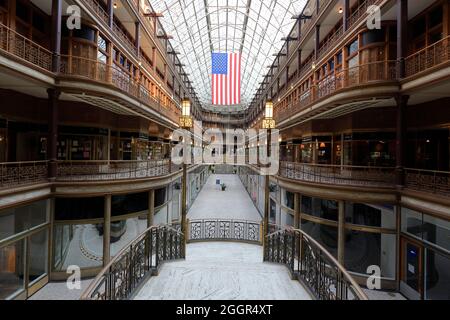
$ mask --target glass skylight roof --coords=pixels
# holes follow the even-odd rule
[[[150,4],[156,12],[164,13],[160,21],[167,33],[174,37],[171,41],[173,48],[180,53],[179,58],[190,78],[202,104],[208,107],[211,103],[211,52],[240,52],[242,56],[242,107],[246,107],[250,104],[252,99],[268,70],[267,66],[272,64],[274,58],[273,54],[278,53],[284,42],[280,39],[287,36],[295,23],[291,16],[299,15],[308,0],[266,0],[260,1],[246,0],[154,0]]]

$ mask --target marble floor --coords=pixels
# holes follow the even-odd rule
[[[262,217],[254,205],[238,176],[231,174],[227,174],[223,175],[219,174],[212,174],[209,178],[195,201],[188,212],[188,220],[217,218],[254,221],[261,221]],[[216,180],[220,180],[220,183],[225,183],[227,186],[226,191],[221,191],[220,186],[216,185]]]
[[[298,281],[291,280],[286,267],[279,265],[262,262],[262,247],[250,244],[221,242],[207,242],[203,243],[187,244],[187,260],[172,262],[168,262],[163,265],[158,276],[151,278],[135,296],[135,300],[279,300],[310,300],[310,296]]]
[[[69,290],[67,286],[65,281],[61,282],[53,282],[46,285],[27,300],[78,300],[81,296],[84,291],[94,279],[89,279],[87,280],[81,280],[81,289],[77,289]]]

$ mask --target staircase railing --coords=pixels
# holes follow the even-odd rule
[[[185,258],[184,235],[178,231],[168,226],[153,226],[145,231],[130,244],[119,252],[103,270],[98,275],[95,279],[81,296],[81,300],[124,300],[129,299],[140,285],[149,277],[157,273],[158,270],[164,261],[181,259]]]
[[[296,229],[286,229],[268,235],[265,240],[264,255],[264,261],[283,264],[289,269],[293,277],[298,280],[309,289],[314,296],[320,300],[368,300],[367,296],[361,288],[338,261],[324,248],[316,241],[304,232]]]

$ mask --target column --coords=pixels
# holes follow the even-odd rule
[[[406,110],[409,96],[399,95],[395,97],[397,104],[397,111],[396,142],[396,186],[404,186],[404,168],[405,164],[404,162],[405,158],[406,142]]]
[[[111,130],[112,129],[108,128],[107,146],[107,157],[108,165],[110,165],[111,155]]]
[[[338,234],[338,262],[342,265],[344,265],[344,261],[345,241],[345,205],[344,201],[340,200],[338,203]]]
[[[264,192],[265,196],[264,201],[264,221],[263,246],[265,246],[266,237],[269,233],[269,220],[270,200],[270,196],[269,187],[270,181],[270,177],[266,172],[265,179]],[[267,155],[269,159],[271,150],[270,146],[271,142],[271,129],[267,129]]]
[[[106,195],[104,199],[104,216],[103,237],[103,265],[106,266],[110,261],[110,238],[111,216],[111,200],[112,196],[110,195]]]
[[[300,75],[301,70],[301,66],[302,50],[300,49],[298,49],[297,54],[298,73],[297,77],[301,76]]]
[[[136,22],[135,23],[135,45],[137,52],[139,58],[140,52],[140,22],[138,21]]]
[[[290,89],[288,88],[287,87],[289,83],[289,73],[290,67],[288,66],[286,66],[286,90]]]
[[[61,45],[61,31],[62,9],[62,0],[53,0],[52,3],[52,41],[51,39],[52,45],[53,57],[52,72],[58,72],[60,63]]]
[[[350,0],[344,0],[343,3],[343,30],[344,32],[348,30],[348,20],[350,13]]]
[[[407,53],[407,47],[408,25],[408,0],[397,0],[397,34],[397,56],[398,64],[397,77],[402,79],[405,75],[405,57]]]
[[[59,97],[61,92],[56,89],[47,89],[48,97],[48,133],[47,150],[48,154],[47,157],[49,161],[48,171],[48,175],[49,179],[54,180],[57,174],[57,151],[58,129],[58,105]]]
[[[115,0],[108,0],[107,3],[107,8],[108,20],[108,24],[110,28],[113,28],[113,19],[114,15],[113,12],[114,10],[113,5],[113,1]]]
[[[147,224],[147,228],[150,228],[154,224],[155,200],[155,193],[154,189],[153,189],[149,191],[148,202],[148,209]]]
[[[156,47],[152,47],[152,59],[153,67],[153,71],[156,72]]]
[[[294,196],[294,228],[299,229],[300,229],[301,219],[301,194],[297,193],[295,193]]]
[[[320,38],[320,25],[316,25],[315,28],[315,59],[317,62],[319,52]]]

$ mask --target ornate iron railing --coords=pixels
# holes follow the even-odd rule
[[[181,259],[185,258],[184,238],[183,234],[167,226],[161,226],[157,227],[152,227],[148,229],[129,245],[119,252],[115,257],[99,274],[82,295],[80,299],[87,300],[122,300],[129,299],[140,285],[159,268],[164,261]]]
[[[283,100],[275,105],[275,117],[277,121],[282,121],[306,109],[312,104],[319,100],[330,96],[342,90],[355,87],[359,85],[367,85],[373,83],[396,81],[397,65],[397,61],[381,61],[377,62],[373,62],[346,69],[328,76],[306,90],[299,93],[299,98],[296,103],[287,103]],[[301,78],[308,72],[313,72],[312,68],[304,69],[299,73]]]
[[[419,51],[410,56],[405,59],[405,71],[406,77],[412,76],[418,73],[422,72],[446,62],[450,61],[450,36],[443,39]]]
[[[405,186],[410,189],[420,191],[424,191],[432,193],[446,196],[450,196],[450,172],[413,169],[406,168],[405,171]]]
[[[48,175],[48,161],[35,161],[33,162],[12,162],[0,163],[0,188],[4,188],[41,182],[46,182]]]
[[[201,220],[190,220],[188,223],[188,242],[203,241],[237,241],[250,242],[260,244],[262,243],[261,234],[262,236],[261,222],[238,220],[216,219],[205,219]]]
[[[323,300],[368,300],[366,294],[338,261],[325,249],[316,241],[301,230],[286,229],[268,235],[265,240],[264,257],[264,261],[282,264],[288,268],[293,276],[306,286],[307,286],[316,299]]]
[[[179,108],[174,104],[165,105],[163,100],[154,92],[153,93],[132,77],[117,66],[111,66],[101,61],[89,59],[81,57],[61,55],[60,72],[63,75],[87,78],[91,81],[96,81],[102,84],[110,84],[127,94],[135,98],[171,120],[178,123],[181,112]]]
[[[62,181],[111,180],[133,179],[140,178],[144,178],[161,176],[169,174],[171,169],[170,162],[167,158],[166,160],[130,161],[59,161],[57,167],[57,180]]]
[[[44,69],[48,71],[52,71],[52,65],[53,57],[52,52],[34,42],[9,28],[3,24],[0,23],[0,50],[8,53],[27,62]]]
[[[344,166],[308,164],[303,163],[281,162],[280,167],[279,175],[289,179],[299,180],[317,183],[340,185],[368,186],[385,187],[390,187],[395,185],[395,168],[385,167]]]

